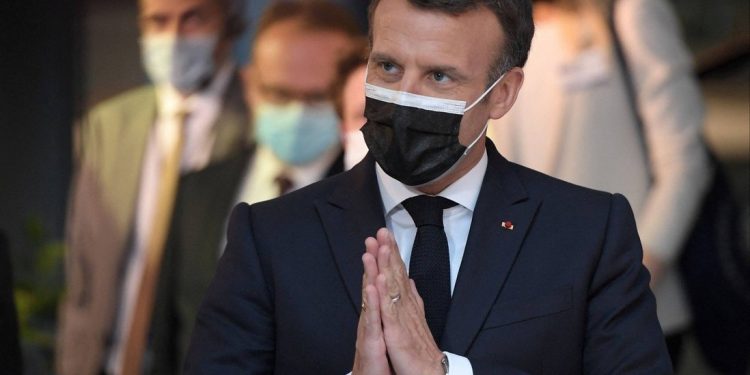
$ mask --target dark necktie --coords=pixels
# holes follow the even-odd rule
[[[279,189],[279,195],[283,195],[291,191],[293,184],[292,180],[284,174],[280,174],[280,175],[276,177],[274,181],[278,185]]]
[[[402,204],[414,221],[417,228],[417,232],[411,254],[409,269],[409,277],[414,280],[418,291],[424,302],[426,319],[434,339],[439,345],[445,324],[451,299],[450,282],[450,266],[448,242],[443,226],[443,210],[455,206],[455,202],[445,198],[436,196],[421,195],[404,200]]]

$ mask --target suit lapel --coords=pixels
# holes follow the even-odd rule
[[[507,161],[498,154],[493,144],[488,140],[488,149],[489,163],[476,205],[463,259],[461,264],[448,315],[445,331],[441,342],[443,350],[463,355],[467,352],[499,294],[512,268],[526,234],[538,207],[539,203],[526,195],[525,189]],[[506,222],[506,227],[513,225],[512,229],[503,228],[501,222]]]
[[[105,127],[112,130],[103,138],[107,140],[102,148],[106,154],[103,164],[103,181],[106,185],[103,192],[109,206],[113,207],[112,212],[115,217],[122,236],[121,240],[126,242],[132,230],[140,185],[140,180],[149,134],[155,122],[157,113],[156,95],[153,87],[139,89],[134,100],[115,114],[118,118],[112,118],[111,121],[117,121],[117,126]]]
[[[356,312],[359,313],[361,302],[361,291],[363,268],[361,257],[364,252],[364,239],[370,236],[374,236],[379,228],[385,227],[385,222],[382,204],[375,173],[374,160],[368,155],[365,159],[345,175],[338,183],[336,188],[327,200],[315,202],[329,242],[334,259]]]
[[[222,104],[223,106],[216,121],[214,133],[216,137],[211,153],[211,163],[233,157],[239,152],[252,143],[252,139],[251,122],[248,118],[247,108],[245,103],[239,78],[236,73],[234,74],[227,88]]]

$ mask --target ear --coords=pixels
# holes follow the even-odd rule
[[[519,67],[514,67],[506,73],[501,82],[494,88],[490,94],[490,110],[489,115],[491,119],[498,119],[505,115],[511,108],[515,102],[524,80],[524,71]]]

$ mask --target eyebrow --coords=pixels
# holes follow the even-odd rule
[[[397,63],[396,59],[389,55],[381,52],[372,52],[370,55],[370,60],[377,62],[383,62],[387,61]]]
[[[206,12],[208,8],[208,4],[197,4],[185,10],[178,15],[179,18],[183,18],[189,16]],[[138,16],[141,21],[146,20],[152,20],[158,18],[162,18],[169,17],[169,15],[166,15],[162,12],[157,12],[145,13],[142,11],[140,11]]]

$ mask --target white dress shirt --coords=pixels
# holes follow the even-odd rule
[[[332,146],[320,156],[308,164],[297,166],[287,164],[281,160],[265,145],[258,144],[246,171],[244,179],[240,186],[237,203],[244,202],[251,204],[279,197],[279,185],[276,180],[279,176],[283,175],[290,180],[292,184],[290,191],[296,190],[321,180],[325,177],[332,164],[341,152],[341,146],[337,144]]]
[[[479,162],[466,174],[442,191],[438,195],[456,202],[456,206],[443,210],[443,223],[449,247],[451,293],[453,293],[459,270],[462,261],[475,207],[488,164],[488,158],[486,150]],[[386,225],[393,234],[399,247],[400,254],[408,271],[411,253],[417,230],[413,220],[401,203],[408,198],[423,194],[418,190],[402,183],[386,174],[380,166],[376,164],[376,173],[381,196],[383,203]],[[450,374],[468,375],[473,374],[471,364],[467,358],[446,352],[450,365]]]
[[[164,158],[176,143],[181,127],[184,138],[180,164],[180,174],[202,169],[208,164],[215,139],[214,124],[219,115],[222,104],[222,99],[234,70],[234,64],[228,61],[217,72],[206,89],[186,97],[181,96],[173,87],[166,85],[156,87],[158,113],[148,138],[143,161],[135,218],[133,247],[129,255],[123,287],[119,302],[116,324],[112,343],[107,361],[107,373],[116,374],[122,367],[122,357],[126,334],[130,329],[133,317],[133,312],[144,270],[146,257],[145,250],[151,231]],[[180,124],[181,111],[185,113],[184,124]]]
[[[234,203],[244,202],[250,204],[277,198],[280,192],[280,187],[276,179],[283,174],[292,184],[289,191],[293,191],[324,179],[335,160],[341,152],[341,146],[337,144],[331,147],[320,156],[310,163],[299,166],[288,165],[277,157],[270,148],[262,144],[258,144],[247,167]],[[219,257],[224,252],[227,240],[225,235],[219,245],[218,251]],[[224,223],[225,233],[229,223],[229,216]]]

